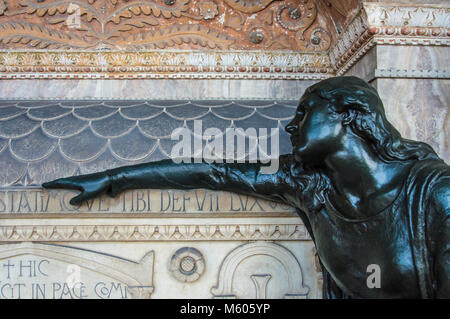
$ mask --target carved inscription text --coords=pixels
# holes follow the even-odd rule
[[[176,190],[133,190],[122,194],[116,198],[111,198],[107,196],[103,196],[97,199],[89,200],[81,205],[72,206],[69,202],[76,192],[63,190],[56,190],[48,191],[40,189],[0,189],[0,214],[9,214],[20,213],[24,214],[41,213],[218,213],[222,212],[229,213],[260,213],[293,212],[291,207],[239,194],[201,190],[186,191]]]

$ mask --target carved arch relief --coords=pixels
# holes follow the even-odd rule
[[[239,246],[228,254],[223,261],[219,272],[217,285],[211,289],[212,294],[214,298],[257,298],[261,299],[270,298],[307,298],[310,288],[303,283],[303,274],[301,266],[297,259],[289,250],[278,244],[270,242],[254,242]]]
[[[79,248],[51,244],[29,243],[20,243],[18,244],[6,244],[0,245],[0,262],[2,269],[0,276],[0,299],[75,299],[90,298],[110,299],[125,298],[150,298],[153,291],[153,275],[154,251],[149,251],[137,262],[119,257]]]

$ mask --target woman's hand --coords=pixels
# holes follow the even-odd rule
[[[111,181],[109,177],[106,172],[99,172],[101,173],[96,173],[65,178],[61,178],[53,181],[42,184],[43,187],[47,189],[70,189],[79,190],[82,192],[77,196],[73,197],[70,201],[70,204],[75,205],[79,204],[83,201],[96,197],[106,192],[110,192],[111,186]]]

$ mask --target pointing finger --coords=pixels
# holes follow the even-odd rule
[[[70,204],[73,205],[77,205],[79,204],[86,199],[90,198],[86,195],[86,192],[82,192],[82,193],[74,197],[70,200]]]
[[[82,187],[76,182],[70,178],[63,178],[48,182],[42,184],[43,187],[47,189],[58,189],[56,188],[71,189],[82,190]]]
[[[101,193],[98,191],[83,191],[83,192],[79,194],[80,195],[74,197],[70,200],[70,204],[73,205],[77,205],[84,201],[95,197]]]

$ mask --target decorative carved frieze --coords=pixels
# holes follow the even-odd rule
[[[332,14],[335,10],[341,17],[346,12],[354,12],[354,4],[349,2],[342,6],[330,1],[325,5],[311,0],[295,1],[266,0],[252,1],[189,1],[185,0],[169,1],[92,1],[88,0],[68,1],[49,1],[22,0],[18,2],[3,0],[0,7],[0,49],[0,78],[105,78],[189,78],[286,79],[322,79],[335,74],[342,74],[372,47],[377,44],[418,45],[448,45],[450,32],[449,9],[446,5],[412,5],[365,3],[350,23],[346,21],[355,14],[339,19]],[[330,19],[334,20],[335,26],[331,27]]]
[[[344,73],[370,49],[376,45],[428,45],[447,46],[450,42],[449,6],[445,4],[420,4],[369,3],[353,0],[340,1],[286,0],[229,0],[225,1],[201,0],[192,1],[182,0],[167,1],[159,0],[132,1],[88,0],[42,0],[1,0],[0,5],[0,50],[0,79],[58,78],[63,79],[260,79],[305,79],[318,80]]]
[[[369,25],[374,26],[399,27],[414,27],[437,28],[448,28],[450,21],[448,14],[450,13],[448,5],[434,5],[420,4],[416,5],[404,4],[390,4],[364,3],[364,8],[367,13]]]
[[[19,241],[30,242],[36,241],[57,242],[68,241],[72,242],[127,241],[242,241],[255,240],[288,241],[311,240],[304,225],[300,224],[218,224],[214,223],[179,225],[126,225],[122,224],[102,225],[52,225],[48,222],[44,225],[28,225],[0,226],[0,242],[15,242]]]
[[[176,0],[172,1],[152,0],[131,1],[127,0],[108,1],[102,0],[48,0],[44,1],[30,0],[13,1],[9,0],[2,0],[0,10],[0,42],[3,47],[12,48],[65,49],[118,49],[125,50],[183,48],[200,49],[204,48],[217,50],[228,49],[252,49],[322,51],[330,45],[330,36],[324,19],[318,19],[317,5],[314,0],[291,1],[269,0],[248,1],[240,0],[215,1],[211,0]]]
[[[324,79],[333,71],[326,53],[333,39],[332,22],[320,5],[313,0],[294,1],[290,0],[230,0],[224,1],[202,0],[176,0],[172,1],[154,0],[135,1],[123,0],[48,0],[44,1],[30,0],[0,0],[0,53],[0,78],[8,79],[49,78],[79,79],[94,78],[110,79],[173,78],[298,79]]]
[[[252,78],[262,79],[269,78],[292,79],[322,79],[328,77],[333,71],[328,55],[307,53],[271,51],[262,52],[256,51],[222,51],[210,52],[177,50],[167,51],[163,50],[139,52],[123,51],[100,52],[96,51],[18,51],[2,50],[0,54],[0,78],[115,78],[119,79],[130,78]]]

